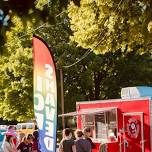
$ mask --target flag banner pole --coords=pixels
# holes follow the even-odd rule
[[[48,46],[42,39],[37,36],[33,36],[33,41],[34,69],[34,88],[33,86],[34,92],[34,111],[39,133],[39,143],[41,152],[56,152],[56,141],[57,121],[57,89],[56,74],[56,70],[55,65],[51,51]]]

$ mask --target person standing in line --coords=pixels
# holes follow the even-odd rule
[[[72,138],[72,132],[70,128],[67,128],[63,130],[63,138],[60,143],[59,146],[59,152],[76,152],[76,148],[74,140]]]
[[[27,139],[29,147],[29,152],[32,152],[32,147],[33,135],[32,134],[28,134]]]
[[[3,152],[17,152],[16,147],[14,145],[13,140],[15,136],[16,138],[16,134],[13,133],[15,132],[13,132],[9,130],[9,132],[8,130],[5,134],[5,138],[4,141],[2,145]]]
[[[32,139],[33,139],[31,134],[30,134],[26,137],[24,137],[23,141],[18,145],[17,150],[20,150],[20,152],[32,152]]]
[[[76,146],[76,151],[79,152],[91,152],[92,147],[91,146],[91,145],[89,141],[83,138],[83,132],[80,130],[76,130],[75,134],[76,138],[75,142]]]
[[[91,148],[94,149],[96,148],[95,144],[92,142],[91,138],[90,138],[92,133],[91,132],[91,128],[87,127],[85,127],[83,131],[83,132],[85,139],[89,141],[91,145]]]
[[[33,134],[33,139],[32,148],[32,152],[41,152],[39,148],[39,132],[38,131],[34,131]]]
[[[19,134],[17,142],[17,147],[24,139],[25,135],[26,134],[22,133],[20,134]]]
[[[16,127],[14,125],[10,125],[9,127],[8,125],[7,131],[10,132],[14,132],[12,133],[16,134],[13,139],[13,143],[16,148],[17,146],[17,140]]]

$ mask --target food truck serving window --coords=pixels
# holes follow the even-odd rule
[[[99,113],[88,114],[82,115],[82,121],[83,127],[90,127],[92,129],[93,133],[93,138],[98,139],[105,142],[113,142],[117,140],[117,109],[110,109],[110,110],[98,112]]]

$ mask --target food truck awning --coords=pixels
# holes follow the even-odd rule
[[[88,109],[82,109],[79,111],[71,112],[63,114],[59,114],[58,117],[67,116],[75,116],[79,115],[92,114],[103,112],[113,110],[118,108],[116,107],[105,107],[107,108],[102,108],[90,109],[92,108]]]

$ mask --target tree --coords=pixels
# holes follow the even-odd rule
[[[34,117],[33,112],[33,71],[32,64],[33,60],[31,45],[32,47],[31,35],[25,35],[24,31],[30,31],[34,28],[35,21],[28,21],[28,19],[25,25],[21,18],[14,14],[12,18],[12,22],[15,26],[11,28],[11,30],[6,33],[7,38],[7,42],[5,45],[5,51],[1,59],[0,70],[1,81],[0,100],[0,117],[5,118],[3,119],[11,120],[15,119],[19,121],[27,120],[32,118]],[[21,36],[24,35],[26,36]]]
[[[2,87],[0,93],[1,97],[0,102],[0,115],[3,119],[12,120],[14,119],[20,121],[26,120],[32,118],[33,118],[33,104],[32,75],[32,56],[31,49],[29,48],[20,48],[10,56],[8,61],[8,56],[5,60],[1,66],[1,82]]]
[[[78,101],[87,101],[103,99],[115,99],[120,97],[121,88],[125,87],[134,86],[141,86],[145,85],[150,86],[152,85],[151,79],[152,79],[151,71],[152,73],[152,58],[150,53],[145,53],[141,55],[136,52],[139,52],[135,50],[131,52],[124,53],[119,50],[114,53],[112,52],[105,53],[104,55],[96,55],[92,53],[87,58],[77,65],[76,65],[71,68],[64,70],[64,74],[65,80],[64,79],[65,89],[65,100],[66,110],[68,113],[68,108],[74,110],[75,106],[71,104],[73,100]],[[83,50],[79,50],[80,52]]]
[[[10,0],[4,1],[6,0],[1,0],[0,3],[0,40],[1,38],[0,45],[0,52],[2,55],[4,51],[5,53],[5,48],[3,46],[6,42],[7,37],[6,34],[8,30],[9,32],[14,25],[14,24],[11,19],[14,15],[15,14],[16,14],[21,17],[24,21],[25,24],[25,21],[24,16],[27,20],[27,16],[28,17],[34,18],[31,16],[34,14],[39,14],[40,12],[36,9],[35,8],[34,1],[36,0],[17,1],[19,0]],[[33,10],[35,10],[35,13],[33,13]]]
[[[0,101],[0,117],[2,117],[9,120],[16,119],[19,121],[23,121],[34,117],[33,112],[33,82],[32,77],[33,79],[32,73],[33,69],[32,68],[32,39],[31,39],[33,32],[40,35],[42,38],[41,28],[47,30],[49,29],[45,26],[43,21],[53,23],[50,21],[53,11],[56,15],[59,12],[57,8],[59,3],[52,3],[54,10],[50,10],[50,15],[47,14],[46,6],[44,5],[42,11],[38,6],[35,13],[31,11],[31,5],[27,2],[26,6],[25,4],[26,9],[22,9],[25,11],[18,11],[24,6],[23,4],[17,5],[11,4],[10,7],[13,11],[12,13],[11,20],[10,30],[5,32],[6,37],[6,41],[5,46],[3,42],[3,47],[4,51],[1,57],[0,62],[0,70],[1,82],[0,86],[1,88],[0,92],[1,96]],[[56,28],[55,25],[50,25],[51,32],[55,30],[59,30],[58,28],[63,26]],[[57,38],[55,42],[55,39],[52,44],[53,48],[57,43]],[[65,32],[60,30],[63,38],[65,33]],[[61,54],[59,53],[55,54],[56,58]],[[52,36],[57,33],[53,32]],[[44,36],[47,36],[47,34],[44,33]],[[56,48],[60,46],[57,45]],[[60,45],[61,47],[61,42]]]
[[[64,68],[65,65],[69,65],[79,60],[82,56],[87,50],[80,47],[76,47],[76,45],[69,41],[69,35],[71,34],[71,30],[69,28],[69,24],[68,19],[65,12],[56,20],[55,23],[46,28],[43,28],[39,31],[37,31],[37,34],[41,35],[50,45],[53,51],[56,61],[58,69],[63,67],[64,78],[65,112],[74,111],[75,109],[75,102],[77,101],[92,100],[114,98],[120,98],[120,91],[122,87],[130,86],[143,85],[151,85],[151,57],[149,51],[142,54],[138,53],[138,46],[134,51],[130,52],[118,50],[115,52],[108,52],[102,55],[95,55],[93,52],[86,58],[74,66],[70,68]],[[60,82],[58,78],[58,83],[60,87]],[[61,110],[59,106],[59,114]],[[60,95],[59,91],[58,98]],[[60,100],[57,101],[60,102]]]
[[[127,50],[128,51],[132,51],[137,47],[135,46],[140,46],[139,51],[142,52],[152,49],[151,41],[152,43],[151,35],[149,35],[147,28],[148,24],[152,19],[152,0],[144,1],[146,0],[132,1],[110,0],[106,1],[102,0],[98,0],[94,1],[90,0],[81,0],[80,6],[75,5],[72,1],[68,8],[70,20],[71,26],[70,26],[73,32],[72,37],[71,35],[71,40],[77,43],[84,48],[91,49],[97,53],[114,52],[120,49],[123,51]]]
[[[144,49],[144,45],[142,44],[137,45],[135,44],[132,51],[128,53],[129,43],[127,44],[123,52],[122,49],[108,51],[104,54],[96,55],[92,52],[83,60],[70,68],[65,68],[65,65],[70,65],[79,60],[88,49],[86,49],[77,46],[77,43],[70,41],[69,36],[73,34],[70,28],[69,20],[66,9],[67,1],[60,3],[60,1],[51,1],[50,7],[42,4],[46,1],[42,0],[36,6],[31,5],[26,9],[28,13],[18,11],[20,7],[13,6],[12,10],[11,23],[9,30],[5,32],[6,42],[3,46],[4,52],[0,59],[0,117],[11,120],[15,118],[19,121],[30,119],[34,117],[33,112],[33,101],[32,58],[32,47],[31,38],[33,33],[37,34],[47,42],[53,53],[57,67],[58,95],[58,112],[61,113],[60,102],[60,82],[58,69],[63,68],[64,78],[65,112],[74,111],[75,109],[75,102],[78,101],[116,98],[120,97],[120,89],[125,86],[146,85],[151,85],[151,63],[151,55],[147,50],[141,54],[139,53],[141,48]],[[73,6],[79,8],[79,0],[75,0],[76,5],[70,6],[70,10]],[[85,40],[89,38],[87,34]],[[90,35],[93,40],[94,35]]]

